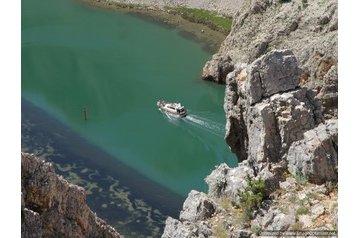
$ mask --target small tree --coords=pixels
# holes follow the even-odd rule
[[[265,185],[264,181],[260,178],[258,180],[254,180],[248,176],[246,177],[247,187],[243,190],[245,191],[238,191],[238,196],[240,197],[240,201],[236,206],[242,209],[245,220],[247,220],[251,219],[252,213],[254,210],[259,208],[264,198],[264,194]]]

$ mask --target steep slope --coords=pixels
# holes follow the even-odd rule
[[[69,183],[64,179],[56,174],[51,164],[37,158],[30,154],[22,153],[21,156],[21,231],[21,237],[32,237],[36,238],[45,237],[95,237],[118,238],[122,237],[116,230],[101,219],[86,205],[86,194],[84,189],[78,186]]]

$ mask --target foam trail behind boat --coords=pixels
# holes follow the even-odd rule
[[[218,136],[224,136],[224,124],[219,123],[212,120],[203,116],[196,115],[196,114],[191,113],[185,117],[184,120],[186,122],[196,127],[207,131]]]

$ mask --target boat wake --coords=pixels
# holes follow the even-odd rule
[[[189,112],[187,116],[183,117],[181,117],[175,116],[165,112],[165,111],[159,109],[168,120],[171,123],[177,126],[182,127],[192,133],[193,132],[197,129],[202,131],[208,132],[214,135],[218,136],[223,137],[225,133],[225,125],[224,123],[220,123],[212,119],[209,119],[214,115],[210,112]],[[189,127],[184,124],[190,125]]]
[[[197,128],[202,129],[208,132],[218,136],[223,137],[225,132],[225,125],[221,123],[215,121],[203,116],[201,116],[194,114],[190,113],[192,114],[186,116],[183,120],[184,121]]]

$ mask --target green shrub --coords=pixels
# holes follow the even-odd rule
[[[254,225],[252,227],[251,225],[251,230],[253,234],[258,235],[259,235],[259,234],[262,230],[260,226]]]
[[[309,210],[307,207],[302,206],[297,209],[295,214],[296,216],[297,217],[301,215],[303,215],[308,214]]]
[[[295,223],[290,226],[290,230],[294,231],[298,231],[302,230],[303,226],[303,223],[301,222],[297,222]]]
[[[294,177],[296,181],[299,185],[303,185],[302,186],[307,184],[308,180],[307,177],[303,176],[305,175],[300,174],[296,174],[295,176],[294,174]]]
[[[227,238],[228,236],[227,232],[227,228],[225,227],[224,223],[220,222],[219,223],[213,226],[213,233],[214,237],[221,238]]]
[[[264,197],[265,184],[263,180],[260,178],[257,180],[253,180],[248,176],[247,175],[246,180],[246,181],[248,185],[242,193],[242,191],[238,191],[238,196],[240,197],[240,201],[236,206],[242,209],[245,220],[247,220],[251,219],[252,213],[254,210],[260,207]]]

